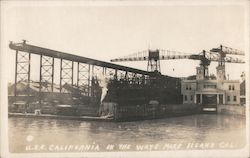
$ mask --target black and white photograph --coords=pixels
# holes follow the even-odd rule
[[[1,64],[0,68],[1,94],[1,158],[36,157],[142,157],[212,157],[226,157],[249,158],[249,153],[249,12],[249,0],[237,0],[169,1],[63,1],[58,0],[52,1],[2,1],[1,3],[1,41],[0,50]]]

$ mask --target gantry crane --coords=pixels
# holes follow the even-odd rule
[[[200,67],[201,65],[204,69],[204,75],[205,77],[208,73],[208,65],[209,67],[211,61],[218,62],[220,66],[221,65],[225,65],[225,62],[232,63],[246,63],[241,59],[237,58],[228,56],[226,56],[227,54],[232,55],[244,55],[244,52],[232,48],[226,47],[221,45],[219,48],[214,48],[209,51],[204,50],[200,53],[196,54],[190,54],[174,51],[155,49],[157,50],[147,50],[137,53],[129,55],[124,57],[112,59],[111,62],[115,62],[134,61],[148,61],[147,71],[156,72],[160,72],[160,60],[167,60],[184,59],[199,60],[200,62]]]
[[[228,47],[221,45],[217,48],[214,48],[209,51],[211,52],[218,53],[219,56],[218,63],[219,66],[224,66],[225,64],[225,62],[234,61],[234,62],[239,63],[241,62],[239,61],[236,60],[236,62],[235,59],[237,59],[237,58],[233,58],[225,55],[228,55],[226,54],[233,55],[239,55],[244,56],[244,52],[239,50]]]

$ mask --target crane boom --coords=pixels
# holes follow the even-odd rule
[[[190,54],[173,51],[165,50],[159,50],[160,52],[158,60],[167,60],[184,59],[201,60],[205,57],[204,56],[200,54]],[[112,59],[109,61],[113,62],[117,62],[132,61],[148,61],[149,59],[149,55],[144,51],[142,52],[119,58]],[[218,62],[220,58],[218,54],[215,54],[211,52],[206,51],[205,54],[205,56],[208,60],[216,62]],[[234,57],[235,58],[227,56],[225,58],[225,62],[232,63],[245,63],[244,60]],[[234,53],[236,56],[236,53],[235,52],[231,52]],[[238,56],[241,53],[237,53]]]
[[[221,50],[224,54],[235,55],[239,55],[244,56],[245,54],[243,51],[236,49],[228,47],[221,45],[220,47],[211,49],[212,52],[221,52]]]
[[[209,67],[211,61],[215,62],[219,62],[219,65],[225,65],[226,61],[228,63],[246,63],[241,59],[237,58],[228,56],[226,56],[226,54],[235,55],[243,55],[245,54],[241,51],[227,47],[221,45],[219,48],[214,48],[208,52],[204,50],[203,51],[202,53],[196,54],[189,54],[175,51],[165,50],[158,50],[160,49],[154,50],[148,50],[137,53],[127,56],[119,58],[112,59],[111,62],[115,62],[134,61],[148,61],[148,63],[147,70],[153,72],[160,72],[160,60],[169,60],[182,59],[186,59],[199,60],[200,62],[200,66],[202,66],[208,73],[208,65]],[[204,72],[204,77],[205,75],[205,70]]]
[[[233,58],[225,55],[244,55],[244,52],[239,50],[227,47],[222,45],[221,45],[217,48],[214,48],[210,50],[212,52],[218,55],[219,57],[218,62],[220,66],[224,66],[225,64],[225,62],[238,63],[244,63],[243,61],[237,58]]]

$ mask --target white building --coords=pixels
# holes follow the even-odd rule
[[[225,76],[225,66],[217,66],[217,78],[212,79],[209,77],[204,77],[207,75],[207,71],[201,66],[196,68],[197,70],[196,79],[194,80],[187,80],[189,79],[182,80],[182,87],[181,91],[183,96],[183,103],[186,104],[192,104],[213,105],[221,104],[232,105],[239,105],[240,103],[240,81],[238,80],[227,80]]]

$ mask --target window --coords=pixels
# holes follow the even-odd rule
[[[227,101],[230,101],[230,96],[227,96]]]
[[[185,94],[184,99],[186,102],[187,100],[187,96]]]
[[[223,94],[219,94],[219,104],[223,104]]]
[[[236,89],[235,88],[233,84],[232,86],[232,90]]]
[[[201,74],[202,73],[201,70],[197,70],[198,74]]]
[[[237,101],[237,97],[235,96],[234,95],[233,101]]]
[[[200,94],[196,94],[196,99],[198,104],[202,103],[201,102],[201,95]]]
[[[231,90],[231,85],[229,85],[229,90]]]
[[[186,90],[191,90],[191,85],[186,85]]]
[[[204,88],[207,89],[216,89],[216,85],[204,85]]]
[[[193,96],[192,94],[190,100],[193,101]]]

